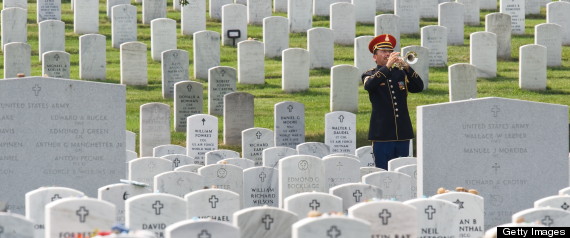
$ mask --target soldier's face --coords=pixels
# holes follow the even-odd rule
[[[388,58],[393,51],[391,50],[377,50],[375,54],[374,53],[373,58],[377,65],[385,66],[387,64],[388,60]]]

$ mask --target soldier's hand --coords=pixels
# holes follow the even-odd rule
[[[387,65],[388,68],[390,68],[392,67],[394,63],[401,61],[401,58],[399,56],[400,52],[392,52],[388,58]]]

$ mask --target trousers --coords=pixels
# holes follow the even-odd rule
[[[402,157],[408,157],[409,153],[410,141],[409,140],[405,141],[400,141],[378,142],[373,142],[373,151],[374,159],[376,167],[388,170],[388,161],[395,158]]]

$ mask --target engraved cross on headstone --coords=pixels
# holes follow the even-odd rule
[[[263,134],[259,131],[255,134],[258,140],[259,139],[260,139],[262,135]]]
[[[271,224],[273,223],[274,219],[268,214],[267,213],[263,219],[262,217],[262,223],[266,224],[265,225],[265,230],[270,230],[271,228]]]
[[[191,84],[188,84],[187,87],[188,92],[191,92],[192,88],[193,88]]]
[[[219,200],[215,195],[212,195],[209,199],[209,203],[211,203],[211,207],[214,208],[216,208],[216,205]]]
[[[464,205],[464,202],[459,200],[458,198],[455,202],[452,203],[456,203],[454,204],[458,205],[458,209],[460,209],[464,208],[463,203]]]
[[[259,177],[261,181],[261,182],[265,182],[264,181],[267,175],[263,172],[261,172],[259,176]]]
[[[211,238],[211,234],[207,232],[209,231],[205,230],[201,230],[201,232],[202,233],[198,234],[198,238]]]
[[[436,213],[436,209],[434,209],[432,205],[429,205],[425,210],[425,214],[427,214],[428,218],[428,220],[432,220],[433,218],[433,214]]]
[[[388,219],[391,218],[391,214],[387,209],[383,209],[381,213],[379,213],[379,218],[383,219],[382,220],[382,224],[384,225],[388,225]]]
[[[294,107],[292,106],[294,105],[289,105],[287,108],[289,111],[291,113]]]
[[[336,166],[337,166],[337,167],[340,172],[341,168],[342,167],[343,167],[342,163],[339,161]]]
[[[341,114],[338,118],[341,123],[343,122],[344,118],[343,114],[342,116]]]
[[[355,202],[360,202],[360,198],[362,197],[362,194],[360,190],[356,190],[353,194],[354,199],[355,197]]]
[[[39,92],[41,91],[41,87],[37,84],[36,83],[32,89],[34,92],[35,96],[39,96]]]
[[[82,206],[76,211],[76,215],[79,217],[80,223],[85,223],[86,219],[86,215],[87,217],[89,214],[89,210],[88,210],[83,206]]]
[[[55,194],[51,199],[51,201],[54,201],[62,198],[60,196],[59,194]]]
[[[496,105],[495,104],[491,110],[492,114],[493,112],[493,117],[497,117],[499,112],[501,111],[499,107]]]
[[[309,205],[312,209],[312,210],[316,211],[320,206],[320,203],[315,199],[313,199],[311,203]]]
[[[552,220],[550,216],[545,216],[544,219],[541,220],[541,222],[542,224],[548,226],[546,227],[550,227],[554,222],[553,218]]]
[[[491,167],[495,170],[495,173],[497,173],[497,172],[500,167],[498,164],[499,163],[493,163],[495,164]]]
[[[175,158],[173,161],[173,163],[176,169],[177,166],[178,167],[181,161],[180,162],[179,158]]]
[[[203,125],[205,125],[206,119],[204,118],[202,119]]]
[[[57,61],[59,61],[60,56],[58,55],[60,54],[56,54],[55,56],[54,54],[54,59]]]
[[[561,205],[561,208],[565,210],[569,210],[568,209],[570,206],[570,205],[568,205],[565,201],[564,204]]]
[[[164,206],[161,202],[157,200],[152,206],[153,209],[155,209],[155,214],[157,215],[161,215],[161,209],[165,207]]]
[[[384,182],[384,184],[386,188],[389,188],[392,181],[391,178],[387,177],[383,180]]]
[[[341,233],[342,235],[341,231],[336,227],[338,226],[331,226],[331,227],[327,232],[327,236],[330,238],[336,238],[340,237]]]

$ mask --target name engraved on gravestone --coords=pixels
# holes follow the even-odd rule
[[[111,8],[112,14],[112,21],[111,25],[112,35],[112,46],[115,48],[119,48],[121,44],[126,42],[137,41],[137,16],[136,18],[137,8],[129,4],[122,4],[120,5],[114,6]]]
[[[330,148],[330,153],[343,153],[354,154],[356,149],[356,115],[350,112],[345,112],[339,111],[325,114],[325,142]]]
[[[15,213],[23,214],[25,193],[42,186],[56,184],[60,186],[90,191],[93,197],[97,188],[124,177],[125,165],[125,87],[120,85],[39,77],[29,77],[16,79],[5,79],[0,82],[0,129],[2,136],[0,140],[0,148],[3,152],[0,156],[0,174],[7,175],[0,180],[0,190],[12,192],[0,194],[0,200],[10,203],[8,209]],[[29,125],[34,125],[32,130]]]
[[[61,0],[40,0],[38,1],[37,2],[37,22],[40,23],[41,21],[48,20],[60,20],[61,18]]]
[[[263,161],[262,154],[263,150],[274,146],[274,135],[273,131],[263,128],[252,128],[242,131],[242,157],[249,159],[255,162],[255,166],[261,166]]]
[[[189,193],[185,196],[187,217],[188,219],[196,217],[200,219],[205,219],[209,218],[217,221],[232,222],[232,214],[240,209],[241,205],[240,194],[231,191],[220,189],[203,189]]]
[[[215,188],[224,189],[234,192],[241,195],[243,191],[243,169],[235,165],[227,164],[213,164],[202,167],[197,172],[205,178],[204,186]]]
[[[66,52],[62,51],[50,51],[42,54],[42,74],[49,76],[47,77],[62,78],[66,79],[70,78],[70,54]]]
[[[462,186],[477,189],[485,199],[485,224],[487,228],[508,222],[512,213],[527,208],[527,204],[545,196],[556,193],[557,189],[567,185],[568,177],[568,135],[567,106],[540,103],[500,98],[485,98],[481,99],[419,107],[418,115],[418,148],[422,147],[418,156],[418,194],[431,195],[440,187],[455,187]],[[430,143],[433,139],[441,139],[437,144],[444,143],[448,149],[437,152],[441,146]],[[447,170],[445,179],[437,175]],[[434,167],[434,163],[449,163],[444,166],[439,165]],[[434,132],[444,127],[447,132]],[[517,197],[516,202],[511,201],[510,197]],[[537,157],[545,158],[538,162]],[[536,141],[544,141],[538,145]],[[456,172],[449,171],[450,167]]]
[[[462,192],[448,192],[450,193],[439,194],[432,197],[432,198],[445,200],[453,203],[458,205],[459,237],[482,237],[485,231],[484,228],[484,202],[483,197],[474,194]]]
[[[306,155],[294,155],[282,159],[279,163],[279,177],[280,203],[286,198],[291,195],[303,192],[309,192],[314,191],[321,192],[325,192],[324,169],[323,161],[318,157]]]
[[[183,220],[186,218],[186,212],[184,208],[186,204],[185,200],[177,196],[169,194],[161,194],[156,193],[152,194],[144,194],[136,196],[126,200],[125,204],[126,210],[126,219],[125,225],[133,230],[144,230],[152,232],[157,237],[164,237],[164,230],[170,225]]]
[[[275,142],[275,146],[281,146],[293,148],[296,148],[297,145],[305,142],[305,113],[304,104],[296,102],[286,101],[275,104],[274,109],[274,122]]]
[[[511,17],[512,34],[516,34],[519,35],[524,34],[525,28],[525,0],[500,0],[500,12],[503,13],[509,14]]]
[[[196,163],[201,165],[205,165],[205,154],[210,151],[217,150],[218,148],[218,121],[217,117],[204,114],[197,114],[187,118],[187,142],[186,147],[188,156],[194,157]]]
[[[420,0],[394,0],[394,14],[400,17],[400,32],[404,34],[414,34],[419,32],[420,13],[419,4]]]
[[[220,66],[208,69],[208,79],[209,83],[208,92],[208,114],[215,115],[223,115],[223,111],[224,107],[223,100],[224,95],[228,93],[235,92],[237,88],[237,72],[235,68],[224,66]]]
[[[244,178],[243,207],[245,208],[265,205],[275,207],[279,207],[278,193],[279,195],[278,186],[278,169],[267,167],[255,167],[244,170]]]
[[[172,98],[174,95],[175,87],[174,89],[176,83],[181,82],[188,81],[189,77],[189,71],[188,73],[189,63],[189,59],[188,52],[184,50],[170,49],[172,50],[165,50],[159,53],[161,58],[162,66],[162,92],[163,98]]]
[[[187,127],[187,118],[193,115],[199,114],[203,114],[203,85],[198,82],[184,81],[186,82],[179,82],[174,85],[174,93],[175,103],[174,108],[175,127],[176,131],[182,132],[186,131]]]

